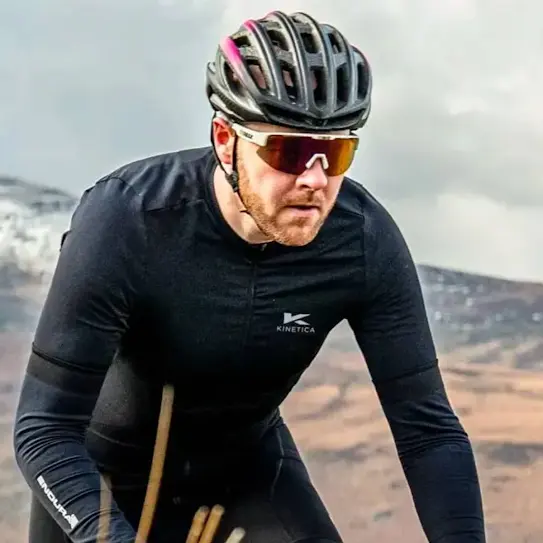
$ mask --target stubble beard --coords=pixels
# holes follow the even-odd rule
[[[287,224],[281,224],[279,214],[272,215],[266,214],[264,203],[258,194],[251,189],[247,172],[240,156],[238,158],[239,190],[243,203],[251,217],[259,229],[265,236],[282,245],[291,246],[303,246],[312,242],[318,234],[328,214],[321,209],[319,219],[315,222],[311,222],[302,217],[290,219]]]

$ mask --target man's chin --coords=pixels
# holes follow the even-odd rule
[[[306,218],[302,219],[289,217],[286,221],[284,217],[275,218],[277,220],[256,220],[257,224],[262,232],[280,245],[296,247],[301,247],[310,244],[317,236],[323,224],[322,220],[311,221]]]
[[[310,228],[290,227],[288,228],[279,230],[274,237],[276,242],[285,246],[300,247],[308,245],[315,239],[321,227]]]
[[[284,246],[291,247],[303,247],[308,245],[313,241],[314,237],[310,239],[305,238],[301,239],[300,239],[277,240],[277,243]]]

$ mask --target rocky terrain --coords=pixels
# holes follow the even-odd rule
[[[543,531],[538,505],[543,496],[543,364],[543,285],[517,282],[420,265],[420,272],[432,328],[438,345],[443,372],[452,402],[475,446],[482,483],[490,543],[541,543]],[[342,323],[331,335],[312,366],[284,406],[284,412],[310,466],[311,473],[348,543],[365,541],[425,543],[389,433],[361,356],[348,327]],[[21,543],[25,542],[28,494],[12,459],[11,434],[13,410],[34,324],[41,303],[48,274],[56,257],[60,234],[67,224],[74,201],[70,196],[15,180],[0,178],[0,524],[3,542]]]

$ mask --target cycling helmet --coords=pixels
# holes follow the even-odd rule
[[[354,130],[362,127],[366,122],[370,111],[372,82],[371,69],[365,56],[356,48],[333,26],[319,23],[309,15],[300,12],[288,15],[280,11],[273,11],[262,19],[246,21],[236,33],[225,38],[218,47],[215,60],[207,64],[206,91],[212,108],[235,122],[264,122],[309,131]]]

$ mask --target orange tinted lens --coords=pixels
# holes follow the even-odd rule
[[[308,137],[273,135],[268,138],[267,145],[258,149],[259,156],[274,169],[293,175],[301,175],[307,168],[307,163],[316,154],[325,154],[329,165],[326,173],[331,176],[342,175],[351,166],[357,146],[357,138],[345,138],[330,140],[320,140]]]

